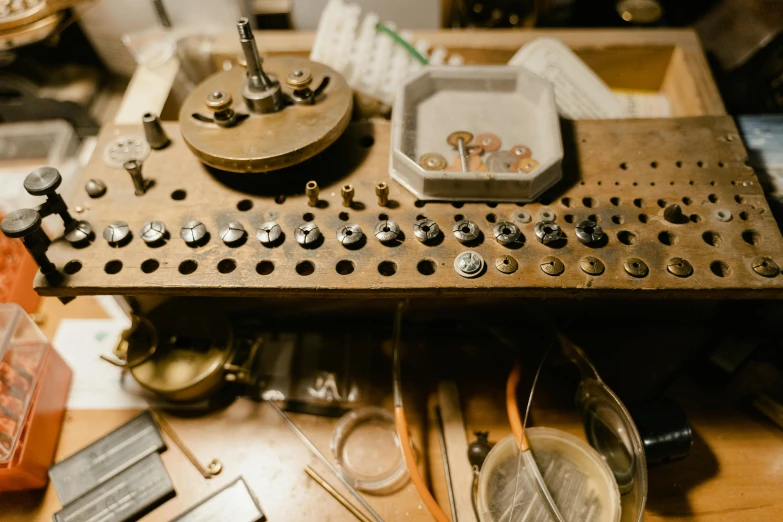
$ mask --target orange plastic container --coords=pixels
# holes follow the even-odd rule
[[[65,410],[65,406],[72,375],[71,370],[20,306],[13,304],[2,304],[0,308],[0,492],[42,488],[48,482],[48,468],[52,464]]]
[[[36,264],[25,248],[20,239],[11,239],[0,233],[0,303],[17,303],[27,312],[32,313],[37,309],[40,298],[33,288],[33,281],[38,269]],[[3,217],[0,213],[0,221]]]

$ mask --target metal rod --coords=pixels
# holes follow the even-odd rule
[[[446,478],[447,488],[452,518],[452,522],[458,522],[457,513],[452,478],[450,470],[449,458],[447,452],[443,421],[440,408],[439,406],[435,406],[435,414],[439,440],[443,463],[444,471]]]
[[[222,462],[218,459],[212,459],[206,468],[203,466],[193,452],[186,446],[184,442],[162,416],[154,410],[149,410],[160,427],[183,453],[186,457],[201,474],[204,478],[209,479],[218,474],[222,471]]]
[[[469,165],[468,160],[466,153],[464,139],[462,138],[458,138],[457,143],[458,152],[460,157],[462,171],[466,173],[469,169]]]
[[[247,67],[248,84],[251,89],[257,91],[270,89],[272,85],[271,81],[262,69],[262,61],[259,55],[254,36],[248,18],[241,18],[237,24],[241,47],[245,56]]]
[[[307,465],[304,470],[308,475],[350,512],[361,522],[371,522],[369,518],[367,517],[352,504],[341,494],[315,471]]]
[[[393,338],[393,399],[395,408],[402,407],[401,377],[400,360],[399,349],[400,351],[402,318],[405,305],[405,301],[401,299],[398,303],[395,314]]]
[[[294,423],[282,409],[273,401],[267,401],[282,418],[294,433],[310,450],[336,477],[350,492],[371,515],[377,522],[384,522],[380,516],[367,502],[349,482],[343,477],[329,460],[323,455]]]

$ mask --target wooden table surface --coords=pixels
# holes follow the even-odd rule
[[[779,520],[783,517],[783,496],[779,495],[783,477],[783,432],[761,417],[726,406],[722,398],[709,395],[682,378],[669,391],[687,411],[696,436],[691,455],[684,460],[651,468],[646,520],[702,520],[706,521]],[[166,521],[241,474],[255,493],[271,521],[353,521],[353,517],[302,472],[305,465],[311,465],[332,483],[337,482],[295,437],[269,406],[241,399],[223,411],[195,419],[169,418],[171,424],[204,463],[216,456],[224,462],[224,472],[210,480],[204,480],[176,447],[171,444],[162,457],[178,495],[145,517],[144,522]],[[137,411],[101,411],[75,410],[67,413],[57,453],[57,460],[69,455],[131,418]],[[470,441],[474,430],[489,430],[493,442],[510,433],[502,405],[502,381],[495,390],[460,390]],[[51,486],[43,491],[0,495],[0,518],[3,522],[46,521],[61,507]],[[423,450],[422,466],[441,505],[448,505],[434,422],[427,418],[427,442],[421,440],[422,419],[418,411],[408,412],[415,444]],[[411,484],[391,496],[366,496],[370,502],[387,521],[432,520]],[[66,307],[47,297],[41,307],[46,320],[42,328],[51,339],[61,318],[98,318],[106,316],[93,298],[80,297]],[[532,411],[533,424],[556,427],[582,437],[577,412],[544,404]],[[294,414],[292,418],[323,452],[329,455],[329,442],[336,419]],[[538,393],[542,397],[551,391],[543,387]]]

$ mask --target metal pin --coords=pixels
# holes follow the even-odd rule
[[[316,181],[311,180],[307,182],[306,187],[306,194],[308,198],[308,202],[309,206],[314,207],[318,205],[319,198],[319,194],[320,190]]]
[[[212,459],[205,468],[193,453],[163,417],[157,412],[150,410],[155,420],[160,427],[183,453],[186,457],[202,475],[205,479],[209,479],[221,472],[223,467],[222,462],[218,459]]]
[[[335,476],[349,491],[371,515],[377,522],[384,522],[380,516],[367,502],[359,493],[338,471],[334,466],[315,446],[293,422],[288,416],[275,402],[269,401],[268,403],[281,417],[291,430],[302,442]]]
[[[383,182],[376,183],[376,194],[378,197],[378,205],[382,207],[386,207],[388,205],[389,187],[387,183]]]
[[[135,196],[141,196],[146,193],[147,183],[142,174],[142,162],[135,160],[129,160],[122,165],[130,175],[135,188]]]
[[[160,150],[166,147],[170,144],[170,140],[162,126],[158,115],[150,113],[144,114],[142,119],[146,140],[152,149]]]
[[[342,505],[358,519],[362,522],[370,522],[370,519],[368,518],[335,489],[331,485],[309,466],[305,466],[305,471],[309,476]]]
[[[444,430],[444,426],[440,406],[436,406],[435,411],[436,423],[444,470],[446,478],[448,495],[452,518],[452,522],[457,522],[457,517],[456,506],[449,460],[446,444]]]
[[[343,207],[351,207],[355,193],[354,187],[350,184],[345,184],[341,189],[341,193],[343,201]]]

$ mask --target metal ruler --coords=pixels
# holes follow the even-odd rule
[[[263,522],[268,520],[242,477],[236,480],[171,521],[172,522]]]
[[[135,521],[176,494],[159,454],[153,453],[66,506],[54,515],[54,522],[124,522]]]
[[[119,428],[73,455],[49,468],[49,476],[62,505],[67,505],[104,482],[151,454],[164,451],[166,447],[157,425],[149,412],[144,412]]]

